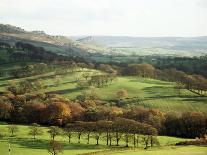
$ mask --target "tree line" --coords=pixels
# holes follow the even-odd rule
[[[76,143],[82,143],[82,140],[86,141],[87,144],[91,144],[91,139],[94,139],[96,143],[94,144],[99,145],[100,141],[105,142],[105,145],[110,146],[114,145],[119,147],[123,141],[125,143],[125,147],[129,147],[131,143],[134,147],[138,147],[140,144],[144,144],[145,150],[150,146],[159,145],[159,142],[157,138],[157,130],[151,126],[147,124],[141,123],[133,120],[121,118],[118,118],[112,121],[107,121],[103,120],[95,122],[84,122],[80,121],[67,124],[64,128],[60,128],[56,126],[50,126],[47,132],[50,136],[52,141],[55,141],[57,136],[62,136],[67,137],[68,143],[72,143],[71,139],[76,140]],[[32,136],[33,139],[35,139],[42,135],[43,131],[40,125],[35,122],[28,127],[29,131],[28,130],[28,135]],[[8,128],[8,132],[13,136],[18,134],[19,129],[17,125],[12,124],[7,126]],[[1,133],[0,134],[1,136],[5,136]]]

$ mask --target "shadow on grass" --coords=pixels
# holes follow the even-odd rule
[[[50,140],[35,139],[25,138],[10,138],[10,142],[11,144],[20,145],[21,148],[39,149],[47,149],[48,147],[49,142]],[[104,146],[102,145],[98,145],[98,146],[94,144],[79,144],[71,143],[63,142],[65,143],[61,142],[64,144],[64,150],[91,150],[104,148]]]
[[[5,87],[9,84],[0,84],[0,87]]]
[[[199,105],[201,101],[202,102],[205,104],[207,104],[207,97],[190,97],[192,98],[188,98],[181,100],[184,101],[188,101],[189,103],[189,101],[198,103]]]
[[[46,94],[58,94],[62,95],[70,93],[76,92],[80,90],[79,88],[73,88],[71,89],[66,89],[54,91],[47,92]]]
[[[76,83],[76,81],[70,81],[68,82],[61,83],[58,85],[62,85],[72,83]],[[48,87],[59,87],[57,85],[53,84],[51,85],[46,86]]]
[[[3,81],[15,79],[14,77],[2,77],[4,78],[0,78],[0,81]]]
[[[167,87],[157,86],[153,86],[151,87],[147,87],[142,89],[143,91],[151,95],[154,95],[159,96],[157,95],[164,96],[176,96],[178,95],[173,95],[172,93],[172,89]]]
[[[136,79],[138,80],[134,79],[129,81],[132,82],[137,82],[146,84],[150,84],[163,85],[169,85],[169,83],[164,81],[156,81],[148,79],[144,80],[146,79]]]

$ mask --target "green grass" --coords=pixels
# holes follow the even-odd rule
[[[150,149],[146,151],[147,150],[134,150],[118,151],[103,153],[105,152],[97,154],[98,155],[110,154],[111,155],[206,155],[207,153],[207,147],[203,146],[182,146],[178,147],[172,146],[171,147],[157,148]]]
[[[7,131],[7,125],[0,125],[0,130],[3,131],[1,130],[5,131],[3,132],[5,136],[2,141],[1,139],[0,142],[0,148],[1,152],[0,154],[8,154],[8,147],[10,143],[12,151],[12,153],[10,154],[17,155],[29,155],[27,154],[34,155],[45,155],[49,154],[47,150],[47,148],[50,138],[49,134],[47,133],[48,129],[47,127],[42,127],[44,134],[40,136],[39,137],[38,135],[36,140],[32,139],[32,137],[28,135],[29,130],[27,126],[22,125],[18,125],[19,131],[17,132],[15,137],[10,137],[10,135]],[[81,153],[94,152],[100,150],[105,149],[107,148],[101,145],[99,146],[94,145],[95,143],[92,145],[88,145],[86,144],[86,140],[83,140],[82,144],[77,144],[76,141],[75,136],[72,140],[72,144],[68,144],[67,139],[68,138],[60,136],[56,138],[64,144],[64,155],[68,154],[73,155]]]
[[[131,143],[129,149],[124,148],[124,142],[121,143],[122,146],[118,147],[113,146],[108,148],[105,144],[104,138],[100,140],[100,146],[94,145],[96,144],[95,140],[91,138],[90,144],[86,144],[86,136],[83,136],[81,140],[81,144],[77,144],[77,138],[73,135],[71,145],[67,141],[67,137],[59,136],[55,140],[61,141],[64,145],[64,150],[63,155],[72,155],[88,153],[93,152],[98,152],[95,154],[135,154],[139,153],[144,154],[154,154],[171,152],[172,155],[177,155],[178,152],[187,151],[191,152],[191,150],[196,152],[200,152],[207,151],[207,147],[198,147],[194,146],[190,147],[182,147],[172,146],[176,143],[181,141],[185,141],[186,139],[177,138],[173,137],[159,136],[158,138],[160,143],[160,147],[155,147],[147,151],[143,150],[143,146],[140,144],[140,148],[134,149]],[[11,137],[7,130],[7,123],[0,123],[0,130],[5,136],[0,142],[0,148],[1,152],[0,154],[4,155],[8,154],[8,148],[10,143],[12,153],[10,154],[15,155],[48,155],[47,147],[49,142],[50,138],[49,134],[47,133],[48,129],[47,127],[42,127],[44,134],[36,137],[38,138],[35,140],[28,134],[29,130],[27,125],[18,125],[19,130],[14,137]],[[115,145],[115,142],[112,143]]]
[[[116,99],[116,91],[120,89],[126,89],[128,92],[128,97],[132,99],[128,99],[124,101],[130,105],[142,106],[146,108],[156,108],[160,109],[164,111],[173,111],[184,112],[188,111],[203,112],[207,112],[207,97],[201,97],[187,90],[182,89],[180,97],[173,87],[173,83],[169,82],[162,81],[149,79],[139,79],[135,77],[117,77],[111,85],[102,87],[97,89],[97,93],[98,93],[101,100],[106,100],[108,101]],[[55,78],[54,72],[49,73],[41,75],[29,77],[28,79],[41,79],[47,87],[47,88],[41,91],[49,93],[55,93],[67,98],[71,99],[75,99],[77,95],[81,94],[81,92],[89,88],[81,89],[77,88],[77,85],[75,80],[77,76],[82,76],[80,75],[86,72],[91,72],[91,74],[94,74],[98,71],[88,70],[80,71],[74,73],[69,73],[61,76],[60,84],[57,87],[55,83]],[[2,77],[0,80],[0,91],[4,91],[9,81],[13,80],[18,81],[26,78],[19,79],[7,78]]]

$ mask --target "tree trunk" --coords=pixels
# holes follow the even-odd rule
[[[69,139],[69,144],[71,141],[71,137],[70,135],[68,141]]]
[[[116,132],[116,138],[117,146],[119,146],[119,141],[118,132]]]
[[[108,145],[109,137],[109,133],[107,131],[107,147]]]
[[[95,145],[99,145],[99,137],[95,140],[97,140],[97,144]]]
[[[136,147],[136,134],[133,135],[134,147]]]
[[[90,133],[88,133],[87,138],[87,144],[89,144],[90,138]]]
[[[79,132],[78,137],[78,143],[80,143],[81,134]]]
[[[112,138],[110,133],[109,142],[110,147],[112,144]]]
[[[137,137],[136,142],[138,148],[139,142],[139,136],[137,134]]]
[[[125,135],[126,137],[125,141],[126,139],[126,147],[128,147],[129,137],[129,135],[128,134]]]

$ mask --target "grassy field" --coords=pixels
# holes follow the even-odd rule
[[[181,92],[180,96],[173,87],[173,83],[163,81],[148,79],[139,79],[135,77],[117,77],[111,85],[102,87],[103,88],[97,88],[97,92],[100,98],[100,99],[110,101],[116,99],[116,91],[120,89],[126,89],[128,92],[128,97],[130,98],[124,101],[130,105],[135,105],[142,106],[146,108],[158,108],[164,111],[177,111],[179,112],[186,111],[207,112],[207,97],[201,97],[189,91],[184,89]],[[29,79],[41,79],[47,88],[41,91],[48,93],[55,93],[70,99],[75,99],[77,95],[81,94],[81,92],[89,88],[83,89],[78,88],[75,80],[77,77],[81,77],[82,73],[89,72],[94,75],[96,71],[88,70],[83,71],[79,71],[74,73],[69,73],[61,76],[59,85],[55,85],[55,76],[53,72],[41,75],[29,77]],[[0,91],[4,91],[9,81],[13,80],[17,81],[23,79],[14,79],[6,77],[2,77],[0,80]]]
[[[207,147],[191,146],[184,146],[180,147],[170,146],[166,147],[160,148],[155,148],[147,150],[135,150],[117,151],[104,153],[96,154],[99,155],[108,155],[106,154],[115,155],[206,155],[207,153]]]
[[[64,150],[63,155],[72,155],[90,153],[94,152],[99,155],[104,154],[118,154],[122,155],[127,154],[133,155],[138,154],[148,155],[149,154],[158,155],[167,154],[171,155],[186,154],[190,153],[190,155],[194,155],[198,154],[201,155],[205,155],[206,151],[207,151],[207,147],[187,146],[180,147],[176,146],[172,146],[176,143],[187,139],[176,138],[172,137],[159,136],[158,138],[160,142],[160,146],[148,150],[144,150],[142,145],[138,148],[134,149],[130,143],[131,148],[125,149],[123,142],[121,145],[123,146],[117,147],[113,146],[108,148],[105,144],[105,142],[102,138],[99,146],[95,145],[96,144],[95,140],[91,139],[91,144],[86,144],[86,136],[81,138],[81,144],[77,144],[77,139],[74,134],[72,138],[72,142],[70,145],[67,141],[67,137],[60,136],[56,138],[64,144]],[[47,133],[48,129],[47,127],[42,127],[44,134],[40,136],[39,135],[35,141],[28,133],[29,131],[28,126],[22,125],[18,125],[19,130],[14,137],[11,137],[7,130],[7,124],[0,124],[0,130],[5,136],[0,142],[0,148],[1,152],[0,154],[4,155],[8,154],[8,148],[10,143],[11,149],[11,155],[45,155],[49,154],[47,148],[50,138],[49,134]]]

